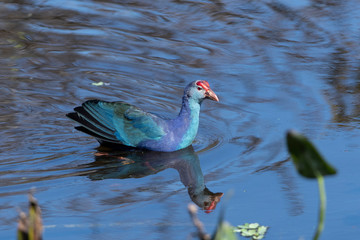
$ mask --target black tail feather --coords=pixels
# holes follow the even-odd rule
[[[96,121],[101,123],[106,128],[114,130],[112,121],[105,117],[101,112],[97,107],[99,103],[99,100],[88,100],[82,104],[82,108],[87,114],[91,116],[91,118],[96,120]]]
[[[77,107],[73,109],[80,115],[80,119],[84,119],[85,121],[89,123],[94,127],[106,133],[111,136],[113,135],[115,129],[112,129],[106,126],[95,118],[83,107]]]
[[[109,139],[105,138],[90,130],[89,129],[82,126],[75,126],[77,127],[73,127],[77,130],[87,134],[96,138],[100,143],[107,142],[111,143],[120,144],[120,142],[118,141],[114,141],[113,139]]]
[[[81,125],[81,126],[76,127],[74,128],[78,130],[95,137],[99,140],[116,143],[120,143],[120,141],[115,137],[114,133],[115,131],[105,126],[93,117],[82,107],[77,107],[73,110],[77,111],[66,114],[67,117],[75,121]]]

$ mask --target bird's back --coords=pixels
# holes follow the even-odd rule
[[[165,120],[153,114],[144,111],[130,104],[123,102],[109,102],[97,100],[89,100],[82,104],[82,106],[75,108],[75,112],[67,114],[68,117],[81,124],[77,129],[95,137],[101,142],[106,142],[127,145],[125,146],[138,147],[143,141],[156,141],[161,139],[166,133],[164,130],[165,125]]]

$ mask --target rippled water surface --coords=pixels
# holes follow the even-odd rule
[[[337,176],[326,178],[328,207],[324,239],[356,239],[360,233],[359,117],[360,111],[360,6],[357,1],[319,1],[230,1],[89,1],[26,0],[22,1],[1,1],[0,6],[0,152],[0,239],[14,239],[18,208],[26,209],[26,195],[33,186],[42,209],[45,228],[44,239],[168,239],[185,239],[194,231],[186,209],[188,202],[194,202],[202,208],[212,202],[218,205],[213,212],[202,211],[198,214],[209,232],[214,229],[219,212],[225,201],[221,194],[234,189],[234,194],[226,206],[226,219],[234,225],[255,221],[271,227],[265,239],[310,239],[316,226],[318,206],[317,183],[298,176],[286,152],[284,137],[287,129],[294,128],[307,135],[338,170]],[[74,124],[64,115],[87,99],[97,98],[111,101],[122,100],[167,117],[177,116],[184,87],[189,81],[206,78],[220,99],[219,103],[207,101],[203,104],[198,135],[192,147],[178,153],[162,154],[127,152],[102,154],[95,139],[73,129]],[[103,86],[92,85],[103,81]]]

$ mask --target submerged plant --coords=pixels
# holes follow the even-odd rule
[[[299,174],[307,178],[316,178],[318,182],[320,202],[320,206],[319,215],[318,225],[313,239],[316,240],[319,238],[324,228],[326,207],[326,194],[324,180],[323,176],[336,174],[336,170],[332,166],[327,163],[314,146],[307,138],[293,130],[288,131],[286,138],[288,150],[292,158],[294,164]]]

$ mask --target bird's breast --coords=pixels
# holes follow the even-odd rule
[[[180,128],[182,131],[182,137],[180,143],[179,141],[178,149],[181,149],[186,147],[192,144],[197,134],[199,123],[199,118],[195,116],[186,121],[182,128]]]

